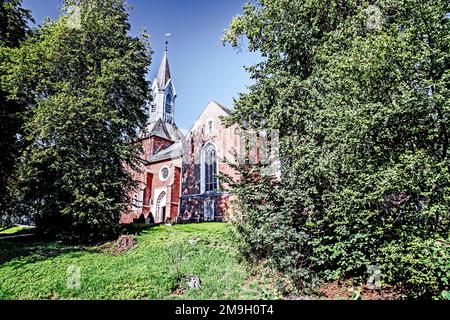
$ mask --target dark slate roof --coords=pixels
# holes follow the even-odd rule
[[[176,158],[182,155],[182,144],[181,139],[165,149],[162,150],[150,157],[148,162],[146,163],[152,163],[170,159]]]
[[[181,132],[175,124],[166,123],[161,118],[155,121],[148,124],[145,131],[144,136],[145,137],[157,136],[174,142],[179,140],[184,137],[183,133]]]
[[[163,58],[156,78],[158,87],[159,90],[163,90],[166,86],[171,77],[170,69],[168,59],[167,52],[166,50]]]

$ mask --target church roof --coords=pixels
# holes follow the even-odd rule
[[[174,142],[179,140],[184,137],[183,133],[181,132],[175,124],[165,122],[161,119],[157,119],[157,120],[152,122],[148,124],[144,134],[145,137],[157,136]]]
[[[214,100],[210,101],[212,102],[218,106],[228,114],[230,114],[233,112],[230,109],[221,104]]]
[[[182,155],[182,144],[181,140],[179,140],[165,149],[164,149],[153,155],[152,155],[147,163],[159,162],[159,161],[176,158]]]
[[[170,69],[168,59],[167,50],[166,50],[159,69],[156,79],[158,87],[159,90],[163,90],[167,84],[171,77]]]

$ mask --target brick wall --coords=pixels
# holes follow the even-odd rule
[[[130,191],[128,195],[130,199],[135,195],[142,192],[142,206],[137,209],[132,206],[132,201],[130,200],[127,211],[122,214],[120,222],[126,224],[132,223],[140,217],[149,218],[153,222],[155,219],[155,208],[158,195],[162,192],[166,192],[166,216],[176,220],[179,209],[181,157],[174,159],[165,160],[155,163],[140,166],[138,171],[129,169],[133,179],[138,182],[137,187]],[[155,152],[168,147],[172,142],[162,138],[156,137],[152,137],[141,140],[144,151],[143,158],[148,159]],[[160,177],[160,170],[164,167],[168,167],[170,172],[167,180],[163,181]]]
[[[230,215],[229,197],[226,191],[228,187],[226,184],[219,180],[221,192],[209,194],[201,194],[201,156],[204,146],[209,143],[215,144],[218,160],[218,173],[230,175],[234,178],[238,178],[236,174],[227,162],[234,160],[233,153],[233,149],[238,149],[240,140],[235,131],[236,127],[225,128],[220,119],[221,116],[227,116],[227,112],[212,102],[207,107],[199,118],[183,141],[182,178],[181,185],[180,220],[197,220],[203,217],[205,201],[215,200],[215,205],[216,215],[219,220]],[[208,126],[211,120],[213,124],[213,129],[210,133]]]

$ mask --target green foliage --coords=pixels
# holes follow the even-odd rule
[[[450,33],[449,2],[444,0],[436,1],[388,0],[375,2],[380,11],[376,25],[370,23],[368,6],[371,2],[341,1],[261,0],[258,6],[246,5],[243,15],[234,18],[223,39],[238,47],[245,36],[249,49],[260,52],[266,60],[248,69],[255,81],[248,93],[239,95],[234,113],[225,122],[243,124],[254,128],[278,129],[280,133],[282,168],[282,179],[274,183],[259,179],[233,186],[243,213],[240,230],[251,255],[267,257],[283,271],[293,275],[300,286],[316,276],[326,280],[353,277],[365,282],[367,278],[367,267],[379,263],[383,279],[394,285],[401,282],[408,296],[417,297],[437,296],[447,285],[444,265],[447,247],[439,245],[417,246],[424,243],[435,244],[435,239],[448,239],[450,213],[449,108]],[[403,260],[393,252],[398,245],[416,261],[402,272]],[[243,175],[250,170],[244,166],[236,169]],[[425,264],[429,271],[419,271]]]
[[[98,247],[65,245],[54,242],[32,242],[17,239],[0,241],[0,299],[139,299],[272,299],[277,298],[277,293],[270,285],[268,278],[260,278],[253,276],[248,265],[238,259],[237,249],[229,238],[232,234],[231,226],[221,223],[205,223],[179,225],[171,227],[163,226],[155,227],[142,232],[137,237],[137,247],[118,255],[108,252],[104,246]],[[203,281],[200,289],[190,289],[182,282],[184,293],[176,295],[172,290],[175,284],[179,283],[172,262],[172,247],[175,244],[183,250],[182,259],[176,259],[179,272],[184,275],[196,275]],[[80,289],[70,289],[66,287],[68,266],[78,266],[80,270]],[[191,238],[199,239],[195,245],[188,244]]]
[[[17,136],[22,133],[22,113],[25,106],[13,100],[7,99],[8,93],[2,89],[0,77],[0,148],[1,152],[0,157],[0,226],[9,225],[14,218],[13,211],[13,202],[16,183],[15,171],[16,159],[22,148],[22,145]],[[0,75],[5,74],[10,58],[11,48],[16,48],[25,38],[28,32],[27,22],[32,20],[30,12],[21,7],[21,0],[0,0]]]
[[[441,239],[437,240],[431,239],[417,239],[406,243],[395,242],[386,245],[383,249],[383,261],[380,261],[381,268],[388,271],[385,275],[387,281],[393,282],[398,281],[403,285],[406,292],[413,298],[418,298],[422,296],[427,296],[434,295],[438,298],[438,293],[449,287],[450,273],[450,243]]]
[[[361,300],[361,293],[360,291],[356,291],[351,297],[350,300]]]
[[[447,291],[446,290],[442,291],[442,295],[441,293],[443,299],[446,300],[450,300],[450,293]]]
[[[48,21],[14,52],[11,65],[4,79],[11,98],[27,105],[27,113],[24,127],[27,146],[22,156],[23,161],[20,168],[22,193],[20,201],[26,204],[36,222],[39,231],[51,237],[55,236],[68,241],[95,241],[114,237],[119,231],[119,217],[127,202],[126,193],[133,183],[126,168],[136,163],[139,149],[130,143],[136,139],[137,129],[145,120],[144,107],[148,86],[145,76],[150,60],[148,44],[144,39],[135,38],[128,35],[129,28],[127,9],[123,0],[65,1],[61,16],[57,21]]]
[[[228,175],[222,178],[228,182],[236,197],[234,204],[236,215],[234,219],[234,224],[239,235],[240,252],[248,259],[255,263],[259,261],[267,261],[269,267],[278,269],[291,277],[297,287],[304,287],[315,283],[316,279],[304,268],[308,262],[308,234],[300,231],[297,227],[299,218],[289,209],[289,197],[285,197],[283,191],[273,178],[260,173],[260,166],[242,165],[230,165],[236,170],[241,173],[239,181],[233,181]]]
[[[28,30],[28,21],[32,21],[31,11],[21,7],[22,0],[0,0],[0,47],[14,47],[18,46],[21,41],[26,37]]]

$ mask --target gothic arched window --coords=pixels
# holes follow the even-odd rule
[[[217,170],[217,157],[216,150],[213,144],[208,144],[204,150],[204,159],[203,157],[204,163],[203,167],[204,173],[204,188],[205,192],[215,191],[218,187]]]

